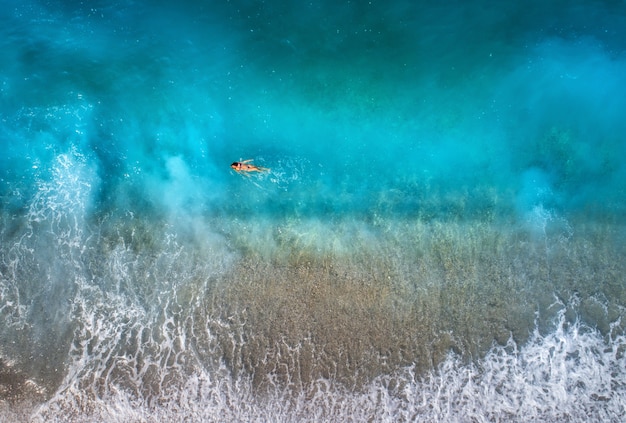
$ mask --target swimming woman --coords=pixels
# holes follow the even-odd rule
[[[252,158],[247,160],[237,162],[233,162],[230,166],[232,169],[241,174],[246,174],[254,172],[260,172],[260,173],[269,171],[271,169],[263,167],[250,164],[252,162]]]

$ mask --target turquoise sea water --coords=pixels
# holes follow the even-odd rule
[[[320,1],[308,2],[228,1],[132,2],[8,1],[0,9],[0,404],[1,421],[619,421],[626,412],[626,165],[626,4],[622,1]],[[230,170],[230,162],[248,159],[271,170],[247,177]]]

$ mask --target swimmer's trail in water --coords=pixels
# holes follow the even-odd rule
[[[242,160],[234,162],[230,165],[231,169],[251,182],[260,189],[267,189],[271,186],[284,191],[296,186],[300,183],[319,177],[309,165],[307,159],[300,157],[274,157],[271,161],[272,165],[266,164],[270,162],[264,159],[259,159],[263,166],[252,165],[253,159]],[[272,185],[260,185],[265,181],[269,182]]]
[[[621,421],[626,403],[626,220],[626,119],[626,57],[626,3],[601,1],[529,2],[470,0],[445,8],[432,1],[343,2],[207,1],[163,2],[57,2],[7,0],[0,10],[0,266],[0,422],[303,421]]]

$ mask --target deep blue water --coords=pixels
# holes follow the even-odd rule
[[[342,1],[282,2],[225,0],[165,2],[5,1],[0,12],[0,199],[0,421],[618,421],[626,412],[625,312],[626,236],[626,4],[622,1]],[[229,169],[230,162],[248,159],[270,171],[246,176]]]

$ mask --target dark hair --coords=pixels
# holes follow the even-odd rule
[[[232,166],[237,166],[241,163],[237,162],[234,162],[229,166],[234,167]]]

